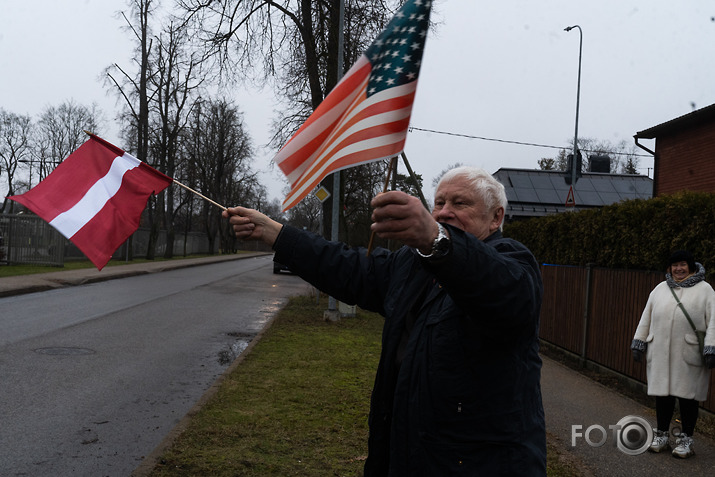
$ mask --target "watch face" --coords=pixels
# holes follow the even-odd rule
[[[437,238],[433,244],[433,254],[439,255],[443,255],[449,252],[450,245],[450,241],[446,234],[444,229],[442,225],[438,223],[439,227],[439,233]]]
[[[451,246],[451,242],[447,235],[443,226],[438,223],[439,230],[437,238],[433,242],[431,251],[427,256],[418,250],[420,249],[415,249],[418,254],[424,258],[434,258],[441,257],[449,253]]]
[[[441,237],[436,240],[436,241],[434,245],[434,252],[438,254],[442,254],[446,253],[449,249],[450,245],[450,240],[446,237]]]

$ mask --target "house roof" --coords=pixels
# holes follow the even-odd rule
[[[504,185],[509,204],[506,216],[541,216],[566,211],[566,202],[570,186],[565,183],[563,171],[501,168],[492,175]],[[574,192],[575,209],[580,210],[601,207],[629,199],[648,199],[652,197],[653,180],[646,176],[639,175],[597,173],[585,172],[575,185]]]
[[[660,124],[645,130],[638,132],[635,136],[636,138],[651,139],[667,134],[675,133],[685,129],[688,129],[703,123],[715,121],[715,104],[699,109],[687,114]]]

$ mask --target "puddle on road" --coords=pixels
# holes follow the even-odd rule
[[[226,335],[237,338],[236,341],[226,346],[226,348],[218,352],[218,363],[221,365],[228,365],[234,361],[248,346],[253,337],[253,335],[237,332],[230,332]]]

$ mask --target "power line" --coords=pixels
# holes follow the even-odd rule
[[[546,145],[542,144],[517,141],[483,137],[458,133],[421,128],[410,126],[409,129],[410,132],[414,131],[427,132],[444,135],[495,142],[519,145],[558,149],[566,149],[565,147],[561,146]],[[650,155],[631,153],[625,153],[608,151],[610,154],[652,158],[654,156]],[[591,153],[598,152],[602,152],[604,151],[583,150],[583,152]]]

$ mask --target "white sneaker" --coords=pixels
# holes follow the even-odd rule
[[[687,458],[694,455],[693,444],[693,438],[687,435],[688,434],[681,433],[679,438],[676,441],[676,446],[672,453],[673,457]]]
[[[670,449],[669,438],[669,431],[661,431],[657,429],[654,429],[654,437],[651,445],[649,449],[652,452],[658,453],[665,449]]]

